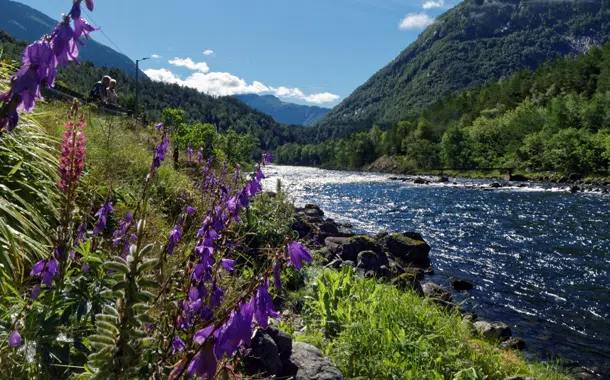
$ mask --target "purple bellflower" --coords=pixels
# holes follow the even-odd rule
[[[312,263],[313,259],[309,251],[303,247],[300,243],[296,242],[290,242],[287,247],[290,261],[299,272],[302,266],[302,261],[306,261]]]
[[[177,352],[182,352],[186,347],[186,346],[184,342],[179,336],[175,336],[172,342],[172,355],[173,355]]]
[[[265,152],[263,155],[263,164],[266,165],[271,164],[274,159],[273,155],[269,152]]]
[[[271,297],[268,292],[269,280],[267,279],[257,290],[256,294],[252,297],[251,302],[254,312],[254,316],[258,324],[263,328],[268,328],[268,317],[278,318],[281,316],[274,311]]]
[[[189,377],[197,376],[205,379],[210,380],[214,378],[216,374],[217,368],[217,361],[214,354],[213,350],[214,346],[209,343],[204,346],[203,350],[197,353],[193,358],[189,364],[187,370]]]
[[[95,215],[98,219],[95,227],[93,231],[93,235],[97,235],[103,232],[105,228],[107,220],[107,215],[114,211],[113,207],[109,200],[107,200]]]
[[[193,161],[192,160],[193,153],[193,149],[191,147],[190,143],[188,143],[187,152],[187,157],[189,162]]]
[[[94,9],[94,0],[85,0],[86,6],[89,11],[93,11]]]
[[[182,233],[179,225],[176,225],[170,234],[168,243],[167,248],[167,254],[172,255],[174,251],[176,245],[180,240],[182,237]]]
[[[22,342],[21,341],[21,337],[16,327],[10,334],[9,337],[9,346],[14,349],[20,347]]]

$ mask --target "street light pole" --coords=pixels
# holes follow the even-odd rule
[[[139,85],[139,63],[140,61],[144,61],[150,59],[149,57],[145,57],[147,58],[143,58],[136,60],[136,80],[135,99],[134,114],[136,122],[138,121],[138,105]]]

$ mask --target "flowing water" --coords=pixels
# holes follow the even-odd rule
[[[560,357],[596,369],[606,378],[610,375],[610,196],[597,193],[570,194],[567,188],[539,184],[526,187],[506,187],[491,190],[488,181],[457,180],[458,183],[421,185],[389,180],[387,175],[352,172],[342,172],[300,167],[271,166],[266,168],[265,188],[274,191],[277,179],[281,179],[283,188],[297,204],[315,203],[337,222],[353,224],[355,231],[368,233],[410,231],[420,232],[432,248],[430,256],[436,275],[429,277],[436,282],[447,284],[450,278],[467,279],[474,283],[475,289],[458,297],[483,320],[507,322],[514,334],[526,340],[529,354],[545,359]]]

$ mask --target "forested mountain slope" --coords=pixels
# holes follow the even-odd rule
[[[416,115],[425,107],[450,94],[508,76],[524,68],[534,69],[541,63],[565,55],[583,53],[594,45],[600,45],[610,40],[610,0],[597,0],[593,1],[571,0],[554,1],[548,0],[533,1],[527,0],[466,0],[442,15],[394,60],[375,74],[317,124],[323,127],[333,127],[323,135],[339,135],[334,130],[355,130],[371,126],[375,123],[389,125]]]
[[[236,95],[236,97],[251,107],[271,116],[280,123],[296,125],[312,126],[331,110],[330,109],[316,106],[301,105],[282,101],[273,95],[244,94],[246,95]]]

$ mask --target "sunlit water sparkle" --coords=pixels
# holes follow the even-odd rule
[[[431,258],[435,272],[434,281],[447,284],[450,278],[469,279],[475,284],[475,290],[457,296],[485,320],[505,322],[511,326],[514,335],[525,339],[530,353],[545,359],[557,356],[597,368],[606,376],[610,375],[610,197],[595,193],[570,194],[567,188],[540,184],[526,187],[510,186],[491,190],[487,181],[471,180],[457,180],[458,184],[415,185],[407,182],[389,181],[388,175],[353,172],[341,172],[299,167],[269,166],[266,170],[265,190],[275,190],[277,178],[296,205],[315,203],[325,211],[326,215],[340,222],[353,224],[355,231],[373,234],[384,231],[419,231],[432,247]]]

